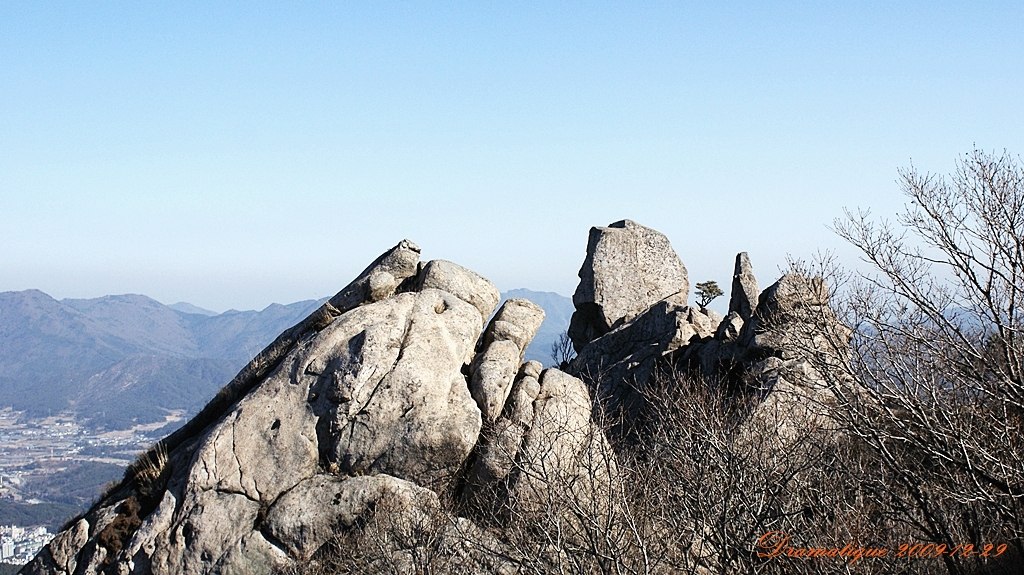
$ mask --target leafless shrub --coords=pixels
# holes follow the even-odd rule
[[[652,477],[657,506],[648,512],[673,525],[686,526],[676,545],[686,550],[685,562],[673,566],[678,570],[691,573],[893,573],[893,563],[874,559],[851,562],[842,558],[757,557],[772,551],[758,543],[765,534],[779,532],[789,534],[791,548],[842,549],[847,543],[862,547],[885,546],[902,539],[906,531],[885,521],[863,479],[871,473],[872,457],[855,439],[844,436],[832,427],[799,424],[789,431],[763,424],[753,406],[757,399],[727,395],[717,386],[680,373],[661,373],[647,402],[655,411],[651,418],[650,441],[643,455],[648,462],[644,473]],[[902,566],[906,573],[924,566]]]
[[[950,180],[909,169],[901,172],[901,186],[910,203],[894,225],[871,220],[867,212],[849,213],[847,219],[836,223],[837,233],[859,249],[874,271],[849,282],[836,304],[846,323],[855,327],[849,364],[828,374],[856,382],[855,391],[836,385],[846,425],[877,456],[879,467],[875,490],[885,492],[886,511],[909,527],[923,540],[977,546],[1008,544],[1008,552],[997,561],[959,555],[942,559],[950,574],[1000,569],[997,563],[1020,562],[1024,532],[1024,338],[1024,169],[1009,155],[995,156],[976,150],[960,160]]]
[[[554,366],[560,369],[564,369],[576,356],[575,350],[568,332],[563,332],[556,341],[552,343],[550,354]]]

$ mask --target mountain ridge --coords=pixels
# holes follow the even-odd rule
[[[39,290],[0,293],[0,404],[36,416],[72,409],[94,426],[115,429],[161,420],[168,409],[196,410],[229,379],[238,368],[282,330],[295,323],[321,303],[315,300],[272,305],[260,311],[244,311],[206,316],[177,310],[141,294],[121,294],[88,299],[68,298],[59,301]],[[117,410],[106,409],[113,402],[121,408]]]

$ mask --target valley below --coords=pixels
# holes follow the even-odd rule
[[[167,413],[164,421],[137,425],[128,429],[112,430],[97,430],[78,420],[74,413],[66,412],[41,419],[9,408],[0,409],[0,525],[13,525],[21,527],[46,527],[52,531],[58,528],[71,516],[83,510],[100,495],[107,484],[120,478],[125,468],[142,452],[160,438],[164,428],[182,420],[185,415],[184,409]]]

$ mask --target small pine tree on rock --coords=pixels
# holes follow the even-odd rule
[[[724,294],[715,281],[711,280],[699,283],[695,285],[698,306],[702,309],[706,308],[707,305],[716,298]]]

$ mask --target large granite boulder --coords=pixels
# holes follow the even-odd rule
[[[53,542],[23,572],[28,573],[269,573],[279,571],[308,556],[327,532],[325,525],[341,528],[381,493],[398,494],[443,487],[456,480],[479,435],[482,419],[463,372],[472,359],[485,319],[498,301],[496,289],[477,275],[447,262],[416,273],[418,250],[406,241],[380,258],[352,284],[262,352],[194,419],[130,468],[125,480]],[[340,504],[304,509],[294,520],[310,522],[300,527],[284,517],[328,491]],[[345,479],[354,476],[376,476],[381,479]]]
[[[290,556],[306,561],[329,539],[337,533],[338,527],[349,528],[368,515],[377,505],[387,505],[391,520],[397,523],[418,521],[441,508],[435,492],[387,475],[344,477],[327,474],[319,474],[297,484],[293,489],[280,497],[266,513],[261,529],[279,543]]]
[[[744,323],[742,316],[737,311],[731,311],[723,320],[716,331],[715,338],[720,341],[728,343],[736,341],[740,336]]]
[[[513,575],[521,572],[520,564],[510,559],[514,553],[492,534],[466,518],[446,515],[436,493],[415,484],[384,475],[342,478],[331,475],[317,475],[288,492],[267,512],[263,529],[301,563],[298,573],[405,573],[428,572]],[[339,551],[339,530],[343,533],[343,551]]]
[[[385,473],[433,488],[450,480],[474,445],[481,425],[480,413],[461,373],[462,366],[471,360],[473,347],[482,327],[477,309],[445,291],[427,289],[418,293],[401,294],[383,302],[360,308],[324,330],[316,340],[308,342],[294,366],[296,383],[308,395],[309,416],[314,418],[321,458],[332,471],[349,474]]]
[[[509,396],[500,417],[491,424],[485,426],[478,448],[478,452],[473,468],[468,476],[466,484],[466,499],[478,505],[496,504],[496,495],[512,471],[522,445],[523,438],[532,426],[534,417],[534,403],[540,393],[541,363],[530,360],[522,365],[516,377]]]
[[[606,511],[611,483],[617,472],[614,456],[602,430],[593,420],[591,398],[583,381],[551,367],[543,372],[537,396],[533,404],[533,417],[518,454],[516,468],[509,484],[509,503],[521,514],[544,514],[553,500],[567,503],[569,508],[599,514]]]
[[[628,220],[623,220],[604,227],[591,227],[585,260],[579,272],[580,282],[573,297],[576,310],[571,319],[569,334],[577,351],[595,339],[639,315],[659,301],[673,294],[681,294],[684,302],[689,290],[687,271],[666,237],[661,233]]]
[[[192,419],[161,442],[163,448],[170,451],[196,435],[222,415],[228,408],[279,365],[283,357],[303,338],[320,330],[341,315],[359,306],[381,300],[398,291],[404,291],[417,277],[421,249],[406,238],[372,262],[359,276],[305,319],[281,334],[269,345],[261,351]]]
[[[417,289],[435,288],[449,293],[473,305],[480,313],[482,321],[486,322],[500,300],[500,293],[496,287],[487,280],[474,272],[456,264],[443,260],[432,260],[425,265],[418,276]]]
[[[831,433],[838,427],[831,414],[838,402],[834,385],[844,386],[849,379],[847,370],[843,365],[847,360],[852,330],[841,322],[829,305],[829,289],[823,278],[789,272],[760,294],[756,311],[743,328],[738,340],[747,378],[761,399],[744,425],[739,441],[753,449],[784,449],[804,435],[820,430]],[[856,393],[852,385],[841,392],[851,394]]]

